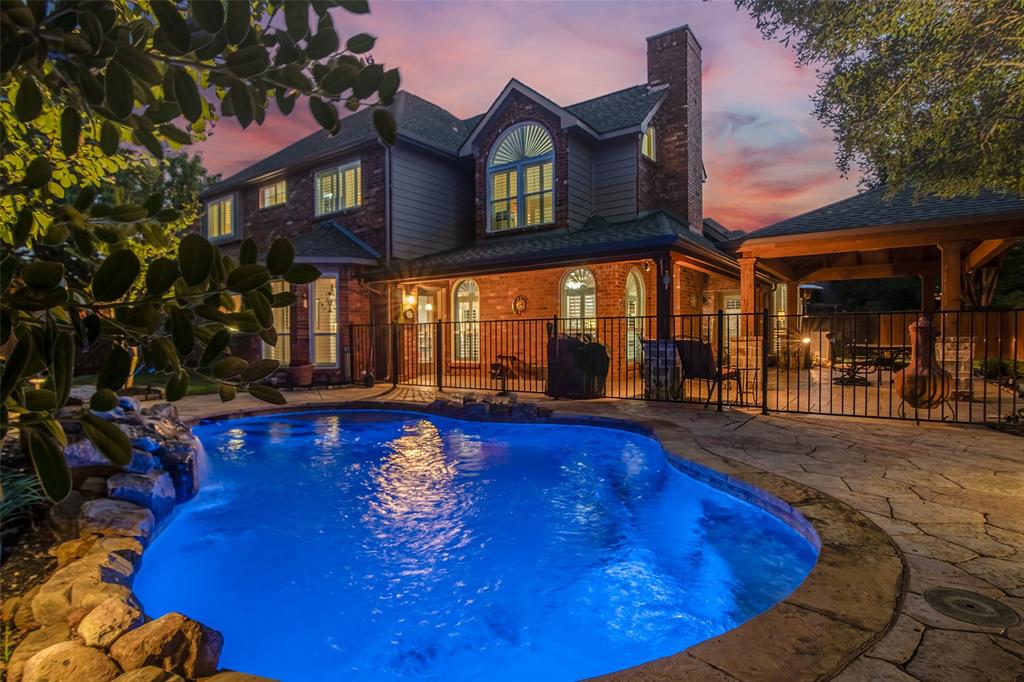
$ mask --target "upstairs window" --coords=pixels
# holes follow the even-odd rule
[[[318,172],[315,176],[315,210],[317,216],[353,208],[361,205],[361,164],[358,162]]]
[[[286,203],[286,180],[281,180],[271,184],[261,187],[259,191],[260,201],[260,208],[263,209],[272,207]]]
[[[543,126],[535,123],[526,123],[515,126],[504,134],[495,144],[488,167],[488,181],[489,203],[488,225],[491,231],[499,231],[554,222],[554,145],[551,136]]]
[[[643,156],[651,160],[656,160],[656,131],[653,126],[649,126],[643,135],[641,148]]]
[[[207,235],[209,239],[214,240],[227,238],[235,234],[235,215],[234,204],[235,198],[233,194],[207,203],[206,216]]]

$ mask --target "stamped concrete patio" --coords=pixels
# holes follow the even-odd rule
[[[864,554],[888,565],[887,551],[902,563],[903,577],[892,586],[893,598],[863,599],[886,605],[886,613],[858,614],[859,596],[890,590],[889,585],[864,584],[862,570],[857,583],[830,586],[835,604],[791,597],[773,611],[776,620],[769,624],[761,616],[741,628],[749,648],[717,646],[692,648],[683,664],[669,664],[634,670],[633,679],[781,679],[893,680],[1018,682],[1024,678],[1024,623],[1007,628],[979,626],[947,617],[932,608],[922,595],[933,587],[959,588],[989,596],[1024,614],[1024,440],[985,428],[791,415],[763,416],[742,411],[718,412],[681,405],[604,400],[596,401],[547,401],[558,415],[575,414],[632,420],[655,430],[668,449],[704,465],[765,486],[778,496],[790,480],[795,490],[816,490],[849,506],[886,534],[896,549]],[[375,388],[289,393],[290,408],[363,400],[424,403],[438,396],[434,390]],[[191,420],[268,408],[247,396],[224,405],[213,395],[180,401],[181,417]],[[783,669],[746,652],[776,650],[794,666]],[[821,645],[831,637],[853,648],[833,653]],[[864,622],[869,618],[884,625],[877,628]],[[760,620],[765,627],[747,627]]]

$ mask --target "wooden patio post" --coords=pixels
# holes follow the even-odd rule
[[[935,276],[932,274],[920,274],[921,290],[921,312],[930,312],[934,311],[935,307],[934,288],[935,290]]]
[[[941,307],[942,311],[959,310],[962,304],[962,256],[963,242],[947,242],[938,244],[941,252]]]
[[[753,316],[757,309],[756,267],[757,257],[740,257],[739,261],[740,269],[740,310],[743,314],[741,322],[742,336],[746,337],[756,335],[758,326]]]

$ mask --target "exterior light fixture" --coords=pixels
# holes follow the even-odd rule
[[[29,379],[29,383],[32,385],[35,390],[41,389],[46,380],[43,376],[36,376]]]
[[[415,304],[416,300],[415,296],[414,295],[410,293],[405,296],[405,300],[406,304],[411,305]]]
[[[808,345],[811,343],[811,339],[808,337],[804,337],[800,340],[804,345]]]

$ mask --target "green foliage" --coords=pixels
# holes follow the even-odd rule
[[[867,2],[822,2],[818,0],[735,0],[738,7],[749,10],[763,35],[795,46],[798,64],[816,68],[820,84],[814,95],[815,115],[835,133],[838,167],[845,173],[858,166],[874,182],[883,182],[895,191],[905,187],[943,196],[974,194],[983,189],[1024,193],[1024,6],[1017,0],[973,0],[969,2],[874,0]]]
[[[160,378],[170,401],[188,394],[193,386],[214,385],[226,401],[242,390],[273,405],[285,402],[278,390],[257,383],[278,369],[277,361],[248,362],[232,355],[231,342],[237,336],[258,335],[268,343],[276,340],[272,308],[290,305],[293,299],[273,293],[272,282],[308,283],[320,274],[312,266],[293,263],[294,251],[286,241],[273,244],[263,267],[253,244],[246,247],[242,264],[222,254],[201,235],[177,235],[200,215],[196,196],[210,181],[198,158],[178,151],[207,135],[218,117],[235,117],[243,127],[263,123],[271,99],[286,114],[305,96],[325,129],[338,132],[338,103],[350,109],[391,104],[399,83],[398,74],[363,56],[375,43],[364,33],[343,42],[335,30],[332,8],[361,14],[368,9],[363,0],[138,0],[63,0],[59,2],[5,0],[0,5],[0,324],[3,363],[0,384],[0,438],[15,419],[23,450],[31,459],[44,491],[53,499],[63,498],[71,484],[62,449],[67,441],[60,421],[75,420],[101,453],[117,463],[130,458],[130,445],[120,429],[91,412],[109,410],[133,371]],[[97,392],[89,407],[67,408],[76,352],[102,342],[113,348],[95,380]],[[373,118],[384,142],[394,141],[394,121],[386,110],[377,107]],[[242,293],[242,307],[236,311],[230,293]],[[29,382],[46,378],[43,387]]]
[[[1024,309],[1024,243],[1018,243],[1004,254],[998,280],[996,293],[991,307],[1005,309]]]
[[[6,535],[18,527],[22,522],[31,518],[34,511],[46,501],[46,497],[36,476],[7,465],[0,467],[0,489],[2,493],[0,497],[0,535]]]

